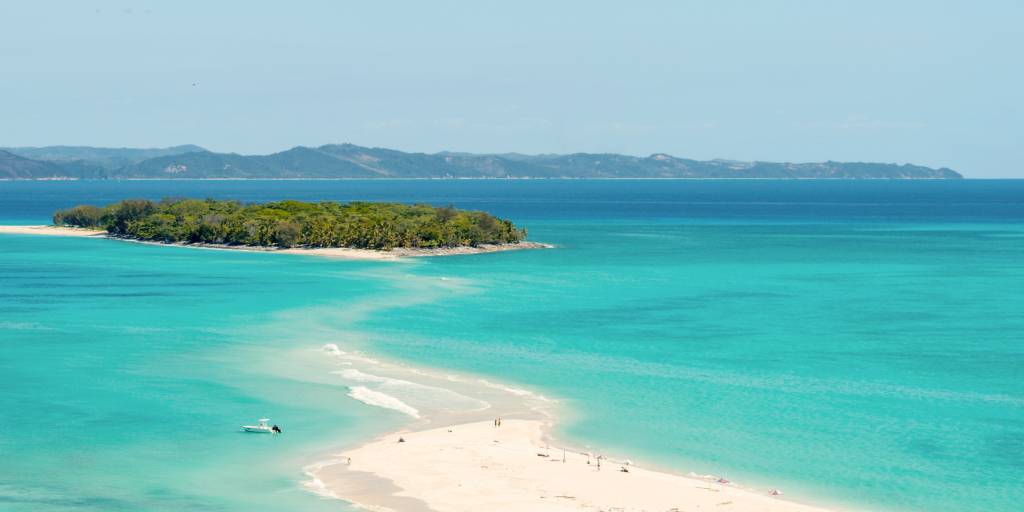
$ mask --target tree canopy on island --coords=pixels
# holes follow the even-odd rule
[[[516,228],[510,221],[497,218],[485,212],[418,204],[359,202],[346,203],[326,202],[313,203],[289,200],[262,204],[244,204],[234,201],[165,198],[158,202],[141,199],[126,200],[102,207],[83,205],[55,212],[53,224],[105,230],[113,236],[158,242],[290,247],[341,247],[388,250],[394,248],[439,248],[517,243],[526,238],[526,231]]]

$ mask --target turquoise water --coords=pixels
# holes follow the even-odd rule
[[[236,182],[0,183],[0,222],[41,223],[54,208],[133,197],[191,195],[260,200],[285,198],[422,201],[491,210],[529,228],[531,239],[554,243],[558,249],[380,263],[159,247],[100,240],[0,235],[0,409],[7,432],[0,439],[0,508],[7,510],[346,510],[303,489],[303,467],[332,449],[408,422],[402,413],[358,402],[315,356],[325,343],[447,371],[471,373],[557,397],[566,414],[558,435],[574,443],[685,472],[721,474],[750,486],[781,487],[796,499],[891,510],[1012,510],[1024,497],[1024,182],[374,182]],[[274,438],[236,434],[237,426],[263,415],[283,422],[287,434]]]

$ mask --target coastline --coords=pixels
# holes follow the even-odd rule
[[[315,256],[342,259],[392,261],[404,258],[481,254],[514,250],[541,249],[554,248],[549,244],[529,241],[525,241],[514,244],[483,244],[473,247],[468,246],[432,249],[418,248],[396,248],[389,251],[383,250],[336,247],[312,248],[287,248],[209,244],[166,243],[109,236],[106,231],[62,226],[36,225],[0,225],[0,234],[20,234],[104,238],[151,245],[221,250],[227,250]]]
[[[159,177],[149,178],[122,178],[104,179],[65,177],[16,179],[8,178],[0,178],[0,182],[185,182],[189,181],[200,182],[229,182],[248,181],[252,182],[299,181],[316,181],[335,182],[358,181],[523,181],[739,181],[940,181],[1019,180],[1019,178],[975,177],[962,176],[956,178],[934,177],[897,178],[881,177],[846,178],[813,177],[640,177],[561,177],[396,177],[317,178],[313,177],[293,178],[166,178]]]
[[[652,511],[719,510],[774,512],[824,512],[838,509],[802,504],[771,493],[771,488],[750,489],[711,475],[688,475],[604,455],[598,468],[598,455],[551,437],[554,425],[563,416],[559,402],[527,390],[489,381],[479,376],[449,373],[380,359],[329,344],[313,353],[333,359],[341,370],[329,371],[346,383],[350,397],[366,405],[389,409],[409,417],[405,427],[352,447],[332,451],[305,467],[305,489],[327,499],[339,499],[368,510],[396,510],[416,512],[549,510],[554,511],[597,510]],[[501,427],[494,423],[500,417]]]
[[[38,225],[0,225],[0,234],[19,234],[80,237],[90,237],[107,238],[107,232],[100,230],[93,230],[82,228],[60,226]]]
[[[535,510],[558,511],[594,510],[651,511],[676,511],[708,509],[762,512],[825,512],[833,510],[786,500],[765,490],[748,489],[712,476],[686,476],[640,467],[627,460],[597,459],[597,455],[552,445],[546,434],[546,423],[536,419],[503,419],[499,427],[489,420],[425,429],[393,432],[306,468],[310,480],[306,486],[321,496],[344,500],[369,510],[398,510],[420,512],[441,512],[475,510],[508,511]]]

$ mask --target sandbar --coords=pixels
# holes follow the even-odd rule
[[[397,510],[419,512],[487,511],[492,512],[515,511],[693,511],[710,510],[756,512],[826,512],[824,508],[792,502],[771,494],[769,489],[747,489],[709,477],[705,478],[677,475],[640,467],[631,462],[602,459],[599,467],[596,455],[566,450],[547,444],[544,421],[529,419],[507,419],[497,428],[492,421],[475,422],[425,430],[396,432],[339,454],[329,462],[307,468],[311,486],[324,495],[345,500],[370,510]]]

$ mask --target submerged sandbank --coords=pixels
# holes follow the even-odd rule
[[[750,489],[718,481],[718,477],[681,476],[603,455],[599,467],[598,456],[547,437],[554,422],[563,415],[558,402],[528,390],[496,383],[477,376],[453,374],[380,359],[326,344],[319,352],[303,351],[302,357],[328,356],[340,369],[326,372],[349,388],[348,396],[365,404],[399,412],[411,418],[407,427],[351,449],[329,454],[306,467],[306,488],[322,496],[348,501],[366,509],[436,512],[481,510],[498,511],[547,510],[722,510],[776,512],[823,512],[827,509],[791,502],[771,493],[770,488]],[[501,416],[501,427],[493,421]]]
[[[30,234],[83,237],[95,237],[165,246],[275,253],[305,255],[344,259],[377,260],[396,260],[402,258],[476,254],[517,250],[552,248],[549,244],[526,241],[510,244],[483,244],[473,247],[460,247],[429,249],[411,248],[397,248],[390,250],[380,250],[337,247],[311,248],[290,248],[205,244],[164,243],[121,238],[108,235],[106,231],[71,227],[42,225],[0,225],[0,234]]]

